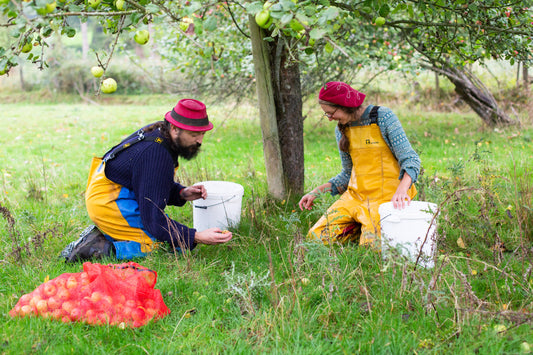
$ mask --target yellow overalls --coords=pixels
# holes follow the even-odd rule
[[[369,126],[354,126],[346,129],[346,134],[350,143],[349,152],[353,165],[351,175],[347,189],[335,203],[330,206],[326,212],[309,231],[308,238],[322,241],[326,244],[336,242],[359,241],[359,245],[369,245],[379,248],[380,226],[379,205],[386,202],[390,202],[399,184],[400,166],[382,136],[376,117]],[[416,195],[416,189],[413,184],[408,191],[408,195],[412,198]]]
[[[142,222],[137,201],[133,191],[108,179],[105,174],[105,165],[107,160],[112,159],[117,152],[127,148],[133,144],[144,139],[163,144],[162,138],[146,137],[141,129],[125,140],[127,142],[112,148],[113,153],[105,159],[94,157],[91,164],[85,197],[87,210],[90,218],[100,230],[114,244],[117,259],[128,259],[145,256],[155,248],[159,242],[146,231]],[[140,137],[133,141],[130,139],[136,135]]]
[[[142,256],[142,254],[151,252],[153,248],[154,242],[143,229],[142,223],[138,211],[138,205],[135,200],[123,194],[131,195],[130,190],[125,190],[122,186],[111,181],[105,175],[105,163],[103,163],[101,158],[94,157],[91,166],[86,192],[86,205],[89,216],[93,222],[97,225],[101,232],[117,241],[132,241],[139,244],[134,244],[136,249],[140,247],[141,254],[136,256]]]

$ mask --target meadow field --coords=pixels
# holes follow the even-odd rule
[[[82,272],[82,263],[67,264],[58,256],[63,248],[91,223],[85,210],[84,193],[90,161],[136,129],[161,118],[179,99],[178,95],[115,96],[111,99],[95,98],[92,103],[42,92],[32,94],[0,90],[2,135],[0,139],[0,260],[0,316],[2,320],[0,353],[78,354],[167,354],[190,353],[213,354],[512,354],[532,352],[533,334],[533,129],[530,104],[513,107],[521,124],[509,127],[486,127],[468,108],[440,109],[437,100],[410,102],[410,94],[401,98],[384,92],[370,92],[368,102],[393,108],[423,163],[423,172],[417,184],[419,201],[431,201],[439,206],[437,249],[434,268],[424,268],[397,255],[384,259],[379,252],[354,245],[323,245],[305,240],[306,231],[337,197],[323,195],[312,211],[301,212],[297,205],[300,195],[277,201],[268,196],[257,106],[252,99],[239,104],[206,102],[215,129],[206,135],[198,159],[181,162],[176,178],[185,185],[208,180],[234,181],[245,187],[240,224],[231,228],[234,238],[223,246],[199,246],[193,251],[178,255],[163,249],[135,262],[158,272],[157,285],[171,314],[138,329],[70,323],[38,317],[12,318],[8,314],[21,296],[61,274]],[[340,162],[333,134],[334,125],[323,118],[313,98],[305,103],[305,157],[306,191],[324,182],[339,172]],[[168,208],[169,216],[192,227],[192,204]],[[109,258],[103,264],[118,262]]]

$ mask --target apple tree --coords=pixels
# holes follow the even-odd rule
[[[115,38],[108,50],[105,62],[98,57],[99,65],[105,70],[109,64],[118,38],[122,36],[145,41],[137,32],[149,23],[157,29],[159,53],[180,70],[195,73],[206,82],[216,86],[226,76],[237,78],[236,83],[249,85],[255,77],[269,190],[273,196],[281,198],[302,193],[304,184],[302,95],[302,71],[317,70],[319,74],[305,85],[316,88],[324,82],[343,78],[346,72],[365,65],[378,66],[388,70],[414,70],[421,64],[456,80],[456,87],[464,88],[464,95],[472,97],[473,107],[480,114],[484,109],[494,122],[505,123],[501,115],[495,114],[488,94],[461,76],[469,64],[493,58],[531,63],[532,1],[494,0],[364,0],[335,1],[331,0],[207,1],[129,0],[0,0],[0,27],[9,31],[9,40],[0,43],[0,74],[5,74],[22,60],[33,62],[41,68],[46,68],[46,50],[51,34],[73,36],[76,32],[70,24],[72,18],[86,19],[91,15],[100,20],[106,34]],[[220,87],[228,91],[232,87]]]

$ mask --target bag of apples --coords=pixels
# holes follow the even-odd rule
[[[154,288],[157,278],[157,273],[134,262],[104,265],[95,263],[85,262],[81,273],[65,273],[40,285],[33,291],[20,297],[17,303],[9,313],[10,317],[23,317],[33,315],[60,320],[64,322],[84,322],[97,325],[115,325],[121,327],[141,327],[150,321],[165,317],[170,311],[163,300],[160,290]]]

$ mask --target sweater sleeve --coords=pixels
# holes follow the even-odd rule
[[[174,183],[171,189],[169,197],[168,205],[179,206],[183,206],[187,201],[181,198],[180,194],[181,190],[185,188],[186,187],[178,183]]]
[[[332,185],[331,195],[335,195],[344,193],[348,186],[351,175],[353,165],[351,157],[349,153],[344,152],[339,149],[339,151],[341,162],[341,172],[337,175],[329,180]],[[342,136],[337,126],[335,129],[335,134],[337,145],[337,147]]]
[[[172,160],[164,148],[158,145],[154,144],[138,155],[137,160],[132,166],[132,187],[138,202],[140,215],[144,228],[155,238],[160,241],[171,243],[175,245],[189,249],[193,249],[196,245],[194,242],[194,238],[196,230],[192,229],[169,218],[164,212],[165,207],[171,202],[179,201],[179,188],[173,180],[174,168]]]
[[[385,107],[381,107],[379,110],[379,125],[384,139],[398,161],[400,168],[400,174],[399,179],[403,178],[404,173],[406,173],[411,177],[413,184],[417,181],[420,170],[421,162],[418,154],[414,151],[397,116],[389,109]]]

